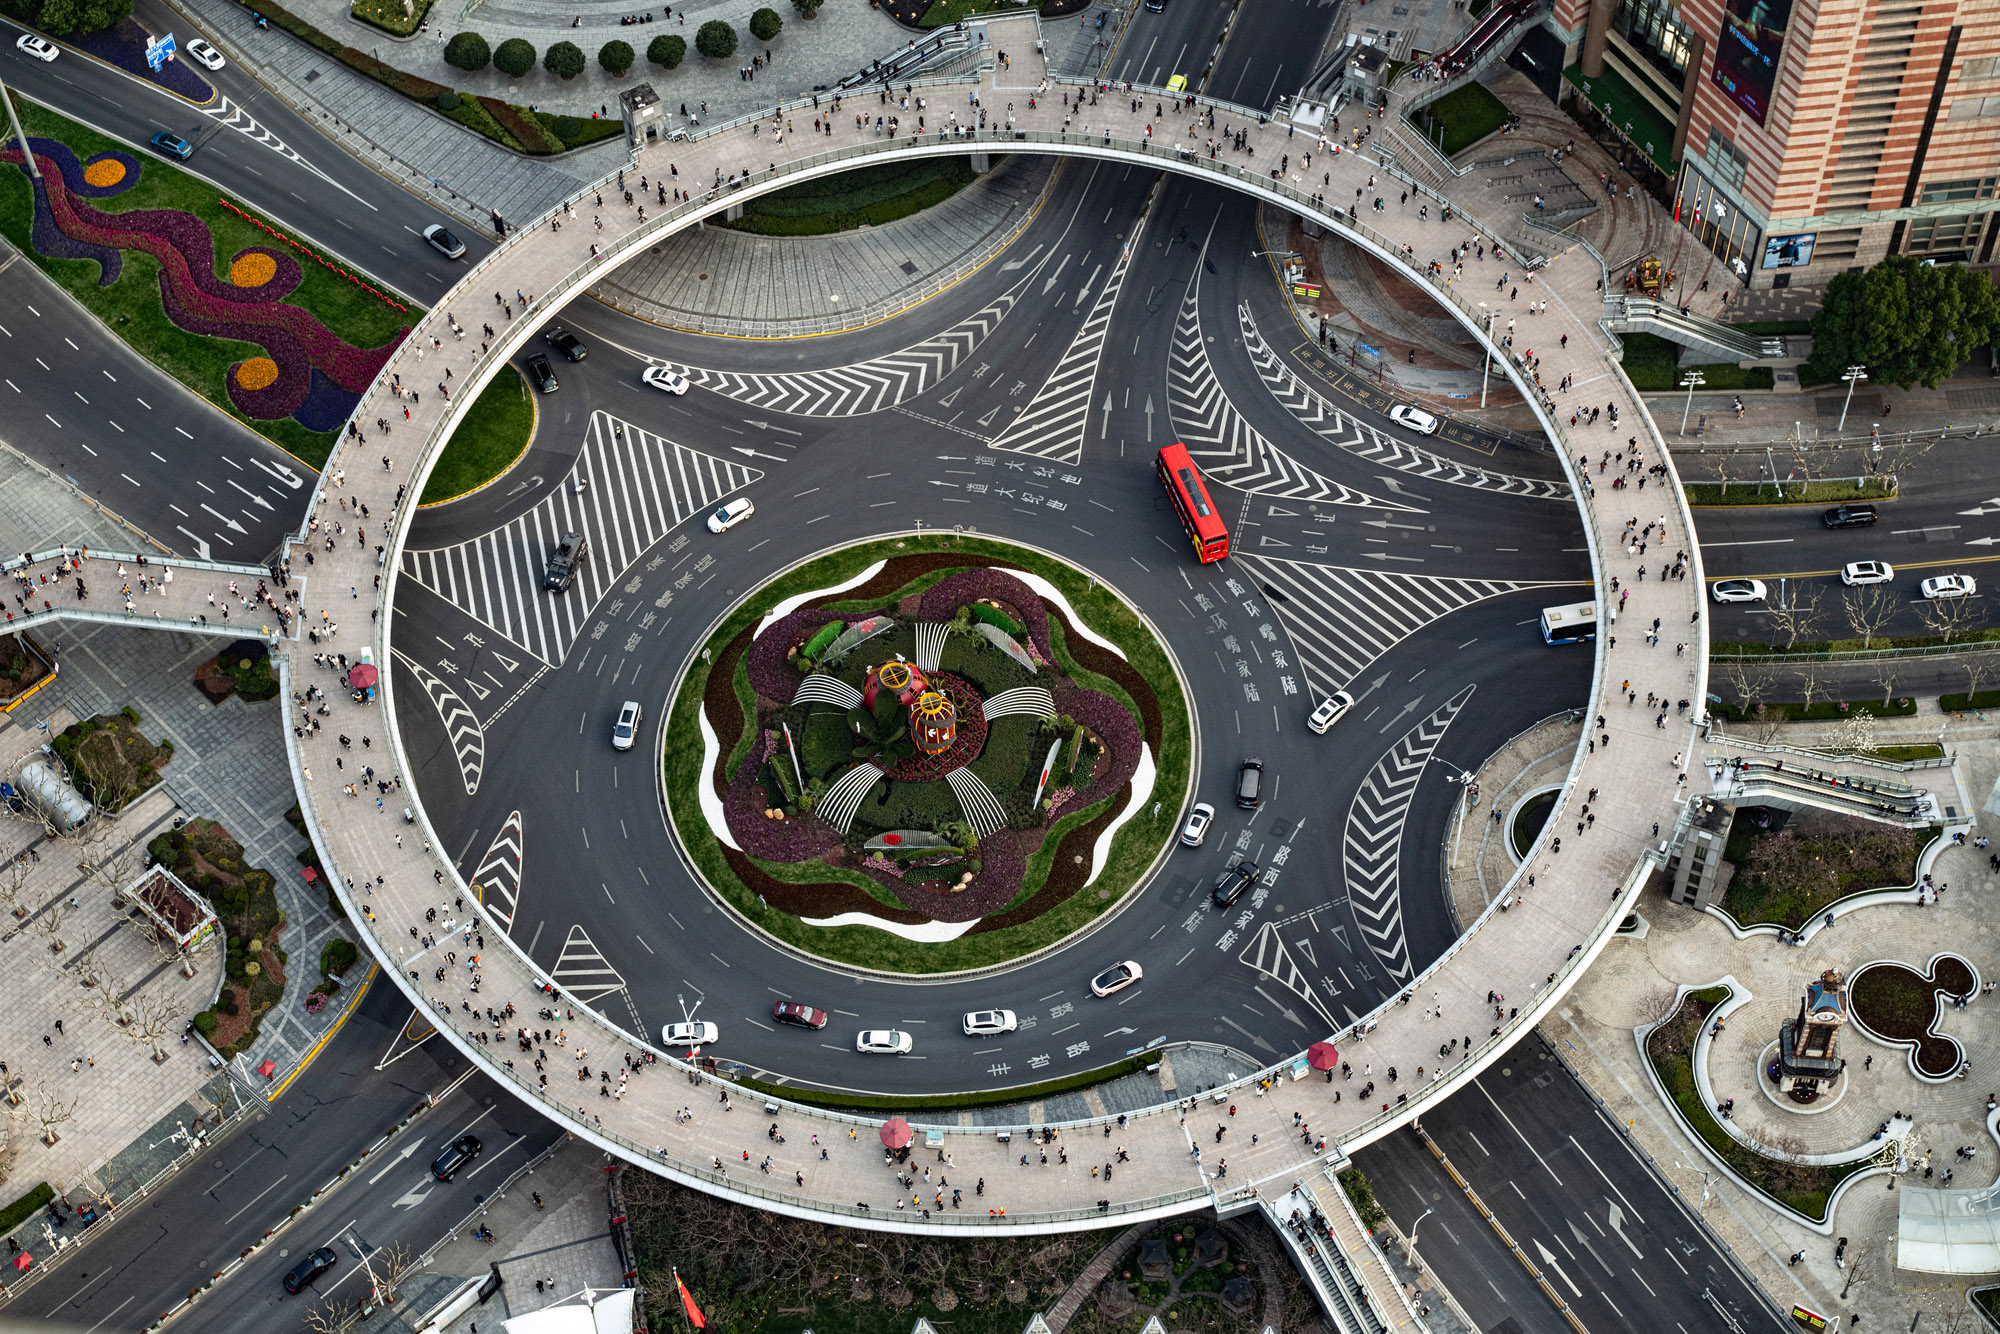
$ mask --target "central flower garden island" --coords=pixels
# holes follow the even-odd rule
[[[1093,576],[1035,550],[983,539],[941,536],[877,540],[816,557],[755,591],[726,616],[680,681],[667,730],[665,772],[670,815],[679,838],[715,892],[743,919],[789,945],[826,960],[891,973],[934,974],[996,966],[1043,949],[1117,910],[1164,854],[1189,789],[1192,728],[1179,670],[1148,624]]]

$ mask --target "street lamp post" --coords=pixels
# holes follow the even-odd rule
[[[1484,350],[1484,357],[1482,369],[1482,391],[1480,404],[1482,411],[1486,408],[1488,387],[1492,360],[1491,343],[1493,319],[1496,313],[1488,308],[1486,302],[1482,301],[1478,303],[1482,310],[1486,312],[1486,336],[1487,344]]]
[[[1855,384],[1868,378],[1864,364],[1849,365],[1841,378],[1848,386],[1843,402],[1843,407],[1839,424],[1836,429],[1837,434],[1844,430],[1844,425]]]
[[[1679,384],[1688,391],[1680,435],[1685,436],[1688,420],[1691,413],[1692,394],[1695,388],[1705,384],[1705,376],[1700,371],[1688,371],[1683,376]]]
[[[1421,1272],[1417,1255],[1417,1231],[1423,1219],[1433,1213],[1435,1209],[1427,1208],[1412,1224],[1410,1239],[1410,1254],[1412,1269]]]
[[[0,80],[0,101],[6,104],[8,115],[15,137],[19,140],[29,172],[38,181],[42,179],[38,163],[19,120],[17,110],[5,85],[4,80]]]

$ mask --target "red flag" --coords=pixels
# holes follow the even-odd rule
[[[680,1279],[676,1270],[675,1277],[686,1315],[692,1328],[705,1330],[706,1324],[705,1318],[695,1302],[684,1281]]]
[[[1678,225],[1681,220],[1682,202],[1681,197],[1677,195],[1675,202],[1673,218],[1673,222]]]

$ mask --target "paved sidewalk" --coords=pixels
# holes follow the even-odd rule
[[[680,233],[626,265],[591,292],[599,300],[654,323],[687,331],[745,337],[791,337],[857,328],[890,317],[969,275],[1007,246],[1036,215],[1055,176],[1052,160],[1019,155],[1009,158],[947,200],[910,217],[885,225],[818,237],[768,237],[705,226]]]
[[[1568,715],[1557,715],[1522,732],[1486,760],[1476,775],[1481,802],[1469,808],[1461,797],[1457,802],[1448,834],[1445,873],[1449,906],[1461,930],[1465,923],[1476,921],[1513,878],[1520,861],[1509,849],[1515,809],[1532,792],[1563,783],[1576,747],[1580,720],[1571,721]]]

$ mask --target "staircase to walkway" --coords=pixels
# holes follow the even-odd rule
[[[1385,1334],[1392,1330],[1427,1329],[1402,1299],[1399,1287],[1361,1226],[1329,1165],[1312,1183],[1298,1182],[1285,1195],[1260,1201],[1263,1212],[1317,1298],[1338,1334]]]
[[[1788,810],[1819,809],[1911,830],[1962,818],[1969,805],[1951,761],[1944,758],[1921,770],[1899,764],[1882,764],[1805,752],[1770,751],[1731,739],[1714,749],[1705,761],[1714,796],[1736,805],[1766,805]]]
[[[1607,296],[1606,314],[1612,328],[1619,332],[1647,332],[1720,360],[1739,362],[1785,359],[1788,355],[1784,338],[1752,335],[1705,316],[1681,313],[1670,305],[1649,297]]]

